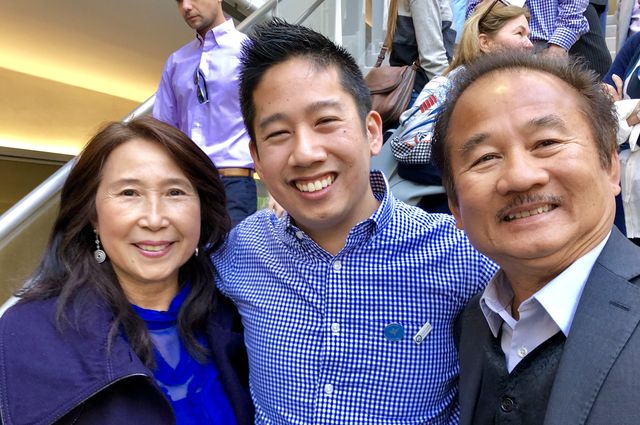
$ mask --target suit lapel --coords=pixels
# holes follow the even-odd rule
[[[609,240],[595,264],[584,288],[563,353],[550,397],[545,420],[546,425],[567,424],[583,425],[591,410],[594,401],[608,373],[622,349],[640,322],[640,286],[628,282],[640,275],[640,250],[624,238],[615,228]]]
[[[471,425],[473,422],[473,416],[479,392],[482,375],[482,366],[484,349],[492,336],[485,318],[480,308],[479,302],[480,296],[476,296],[470,302],[467,308],[464,310],[460,342],[460,367],[459,396],[461,412],[461,416],[460,425]]]

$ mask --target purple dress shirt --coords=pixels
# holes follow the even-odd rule
[[[525,4],[531,13],[530,32],[530,39],[533,41],[545,41],[559,46],[568,51],[575,42],[579,39],[581,35],[587,33],[589,29],[588,21],[583,14],[587,7],[589,2],[588,0],[526,0]],[[471,13],[482,0],[470,0],[467,9],[467,18]]]
[[[249,151],[249,137],[243,122],[239,100],[239,73],[241,44],[248,37],[236,30],[232,20],[228,20],[207,32],[204,38],[198,36],[171,55],[165,65],[153,109],[153,116],[178,128],[198,144],[218,168],[231,167],[254,168]],[[198,68],[201,72],[200,77],[204,76],[209,102],[200,103],[197,94],[197,86],[194,81],[194,74]]]

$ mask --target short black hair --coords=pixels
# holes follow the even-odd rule
[[[580,59],[555,58],[518,52],[508,52],[482,56],[452,77],[452,84],[444,104],[437,117],[432,144],[432,161],[441,171],[443,184],[452,203],[457,206],[457,200],[450,159],[450,152],[447,146],[448,131],[452,114],[461,95],[476,81],[490,74],[497,72],[535,71],[552,75],[563,81],[575,90],[581,100],[581,108],[590,125],[602,167],[607,168],[611,167],[612,155],[617,150],[616,135],[618,124],[611,97],[607,94],[594,72],[588,69]]]
[[[252,143],[255,143],[255,134],[254,123],[256,112],[253,94],[266,72],[272,67],[294,58],[305,58],[321,70],[332,66],[336,68],[340,76],[342,88],[354,99],[360,117],[364,125],[365,119],[372,107],[369,89],[364,81],[362,73],[352,55],[344,47],[339,46],[323,35],[309,28],[299,25],[291,24],[279,18],[275,18],[257,26],[255,30],[243,44],[241,59],[240,84],[240,101],[244,122],[250,136]]]

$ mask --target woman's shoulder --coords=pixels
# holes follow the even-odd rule
[[[0,317],[0,322],[5,326],[13,326],[27,329],[40,330],[49,329],[44,324],[48,324],[54,328],[58,326],[58,322],[67,320],[83,327],[92,325],[97,321],[101,322],[109,321],[112,315],[108,311],[101,299],[93,290],[83,290],[64,302],[64,314],[60,319],[57,315],[60,301],[60,296],[20,299]]]
[[[56,317],[57,305],[57,297],[32,300],[21,300],[6,311],[0,319],[0,356],[6,360],[12,358],[11,362],[22,361],[28,363],[34,360],[30,357],[37,356],[37,352],[48,351],[56,351],[57,347],[63,345],[60,328],[60,324]],[[75,338],[81,341],[82,338]]]
[[[103,345],[103,341],[106,337],[112,317],[110,312],[101,307],[101,304],[90,299],[83,299],[84,302],[66,302],[64,315],[58,315],[59,298],[55,296],[46,299],[20,300],[0,317],[0,349],[5,356],[32,356],[39,352],[47,351],[49,354],[65,352],[78,347],[94,344]]]
[[[31,300],[24,300],[20,299],[12,306],[6,310],[0,319],[0,327],[3,331],[6,329],[21,329],[25,331],[30,329],[34,330],[44,330],[43,323],[54,321],[56,309],[57,296],[52,298]],[[38,323],[37,327],[33,325],[34,321]]]

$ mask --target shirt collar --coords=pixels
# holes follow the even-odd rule
[[[381,171],[374,170],[370,172],[370,184],[375,198],[380,202],[379,206],[369,219],[376,226],[373,230],[375,234],[382,229],[391,221],[393,214],[393,207],[395,199],[391,193],[387,179]]]
[[[236,29],[232,19],[228,19],[220,25],[214,27],[205,34],[205,37],[200,36],[200,34],[196,33],[196,37],[200,43],[202,46],[206,41],[210,39],[218,45],[222,44],[224,40],[225,35]]]
[[[480,307],[485,318],[494,337],[497,337],[502,323],[501,313],[508,312],[514,294],[501,268],[493,277],[485,289],[480,299]]]
[[[538,302],[567,337],[581,296],[581,295],[592,268],[610,236],[610,231],[607,236],[591,250],[573,263],[566,269],[523,303],[524,304],[534,299]],[[482,312],[494,337],[497,337],[502,323],[501,312],[511,315],[510,308],[514,293],[503,271],[499,270],[491,280],[481,296],[480,305]]]

